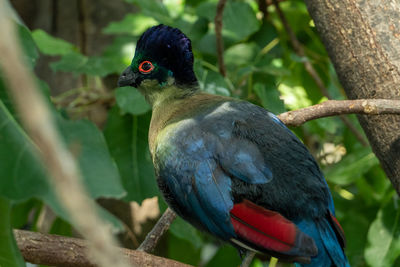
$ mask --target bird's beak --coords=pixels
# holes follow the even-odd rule
[[[137,85],[138,85],[136,80],[137,80],[138,75],[132,71],[131,67],[130,66],[126,68],[121,75],[118,80],[118,87],[127,86],[137,87]]]

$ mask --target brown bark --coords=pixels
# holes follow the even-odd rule
[[[397,53],[400,49],[400,2],[392,0],[377,0],[373,1],[357,0],[345,0],[341,1],[327,0],[305,0],[307,6],[335,68],[341,83],[350,99],[373,98],[400,99],[400,58]],[[359,120],[368,138],[374,152],[380,161],[387,175],[397,192],[400,193],[400,115],[369,116],[359,115]]]
[[[345,114],[365,114],[372,115],[395,114],[400,114],[400,100],[376,99],[358,99],[356,100],[330,100],[308,107],[283,113],[278,116],[281,121],[288,126],[299,126],[308,121],[320,118]]]
[[[69,1],[49,0],[12,0],[10,1],[30,30],[41,29],[54,36],[65,40],[72,43],[78,47],[81,53],[90,56],[100,55],[104,48],[111,43],[113,36],[107,35],[101,33],[102,29],[111,22],[120,20],[129,12],[133,12],[135,9],[134,5],[121,1],[97,0],[73,0]],[[35,71],[39,78],[47,82],[51,90],[52,95],[57,95],[67,90],[84,86],[83,81],[84,79],[71,73],[57,72],[56,76],[49,66],[50,63],[58,60],[58,58],[47,56],[41,56],[38,61]],[[115,88],[117,76],[115,78],[102,80],[108,89]]]
[[[46,234],[20,230],[14,230],[14,234],[19,248],[24,259],[29,263],[59,266],[90,267],[96,266],[87,256],[88,242],[82,239]],[[119,251],[132,266],[154,266],[177,267],[184,267],[188,265],[171,260],[148,254],[144,252],[120,248]]]

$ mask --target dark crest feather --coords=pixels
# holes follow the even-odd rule
[[[161,24],[160,25],[149,28],[140,38],[137,44],[135,55],[140,54],[147,58],[155,61],[167,69],[172,71],[175,78],[176,83],[185,85],[196,84],[197,80],[193,71],[193,54],[190,39],[183,33],[179,29]]]

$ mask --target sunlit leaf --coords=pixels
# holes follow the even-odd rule
[[[398,199],[395,201],[389,201],[384,207],[380,209],[375,220],[372,224],[368,233],[368,246],[364,253],[367,261],[370,266],[379,267],[384,267],[391,266],[400,254],[400,212]]]
[[[352,154],[347,155],[339,162],[324,171],[326,179],[336,184],[342,185],[346,185],[353,182],[359,178],[371,168],[378,164],[378,161],[374,154],[368,148],[364,148]]]
[[[254,10],[245,2],[227,1],[223,14],[223,27],[222,32],[225,37],[238,41],[243,40],[258,30],[261,24],[257,19]],[[209,21],[214,22],[216,11],[217,2],[205,2],[198,6],[196,11],[199,16],[206,17]]]
[[[111,22],[108,26],[103,29],[103,32],[107,34],[122,34],[127,33],[125,34],[139,35],[143,33],[146,29],[150,27],[158,24],[157,21],[150,17],[139,13],[140,14],[127,14],[122,21],[115,22]]]
[[[142,13],[153,18],[159,22],[162,23],[169,25],[172,24],[172,20],[169,13],[167,8],[166,7],[162,2],[155,0],[126,0],[127,2],[135,4],[140,7]]]

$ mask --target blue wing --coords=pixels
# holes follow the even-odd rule
[[[163,135],[168,137],[158,143],[156,151],[156,170],[160,187],[171,207],[181,216],[195,225],[216,235],[225,240],[236,236],[232,225],[229,211],[233,208],[233,199],[231,191],[232,176],[246,182],[256,184],[269,182],[272,178],[272,173],[265,164],[262,156],[255,145],[247,141],[232,137],[229,133],[232,129],[225,129],[225,133],[221,135],[212,131],[204,131],[193,121],[186,121],[171,129],[166,130]]]

